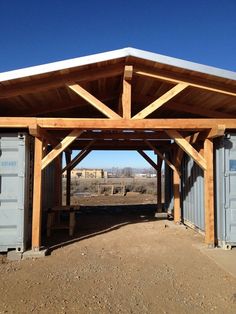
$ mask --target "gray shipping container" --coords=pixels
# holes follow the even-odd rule
[[[198,229],[204,232],[205,228],[204,191],[204,175],[203,171],[189,156],[185,154],[182,161],[181,168],[181,188],[182,218],[184,223],[190,226]]]
[[[215,161],[214,165],[215,171],[215,204],[216,234],[218,241],[218,245],[225,248],[229,248],[232,246],[236,246],[236,134],[227,134],[227,135],[216,141],[214,147]],[[182,202],[182,215],[184,223],[198,229],[204,231],[204,215],[205,211],[204,206],[204,176],[203,172],[192,159],[185,155],[182,162],[181,192]]]
[[[15,249],[21,252],[26,249],[27,243],[30,238],[31,225],[32,199],[31,195],[32,189],[32,148],[30,147],[32,144],[31,139],[26,133],[7,133],[5,134],[0,134],[0,252],[8,251],[10,249]]]
[[[226,248],[229,248],[236,245],[236,134],[228,134],[217,143],[217,148],[215,153],[216,175],[216,194],[216,203],[217,211],[216,209],[217,219],[217,228],[216,232],[218,240],[219,245]]]

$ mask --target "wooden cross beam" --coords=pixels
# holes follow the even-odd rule
[[[68,136],[67,136],[51,151],[44,157],[41,164],[41,168],[42,170],[49,164],[58,156],[77,138],[81,135],[83,131],[78,129],[74,129],[74,130],[70,132]]]
[[[89,150],[92,145],[94,144],[95,140],[92,140],[89,144],[80,151],[62,170],[62,173],[67,170],[69,169],[73,169],[80,161],[86,157],[91,150]]]
[[[73,129],[77,128],[89,130],[99,129],[102,130],[123,130],[121,129],[130,130],[156,130],[175,129],[189,131],[189,130],[197,132],[198,131],[214,128],[218,125],[225,125],[225,129],[236,129],[236,119],[201,119],[203,118],[195,119],[184,118],[166,119],[114,119],[116,120],[106,118],[102,119],[72,118],[42,118],[20,117],[0,117],[0,128],[27,128],[33,124],[37,124],[41,127],[49,130],[56,129],[56,130],[63,129]]]
[[[178,131],[174,130],[165,130],[165,132],[184,150],[204,171],[207,168],[206,161],[192,146],[186,139],[182,137],[182,136]]]
[[[171,99],[182,91],[189,86],[188,85],[187,83],[179,83],[157,99],[141,111],[132,118],[135,119],[142,119],[146,117],[156,110],[162,106]]]
[[[78,95],[84,99],[94,107],[104,114],[106,116],[111,119],[121,119],[121,117],[107,106],[83,88],[78,84],[72,84],[67,86]]]
[[[151,165],[157,172],[158,170],[158,166],[146,153],[142,150],[137,150],[137,152]]]
[[[124,70],[123,83],[122,101],[123,117],[125,119],[130,119],[131,117],[131,82],[133,71],[133,66],[126,65]]]
[[[157,154],[160,158],[166,162],[166,163],[173,171],[177,171],[179,173],[178,169],[160,152],[157,148],[152,145],[149,141],[145,140],[144,142]]]

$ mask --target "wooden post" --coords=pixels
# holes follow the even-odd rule
[[[207,138],[204,142],[204,156],[206,160],[207,165],[207,169],[204,171],[205,193],[205,243],[210,247],[214,247],[215,243],[215,235],[214,214],[214,182],[213,161],[213,144],[212,140],[208,139]]]
[[[70,201],[71,187],[71,168],[68,168],[66,172],[66,205],[70,205]],[[65,152],[66,160],[66,164],[68,165],[71,161],[71,153],[69,152]]]
[[[158,163],[157,180],[157,202],[158,206],[157,211],[159,213],[161,213],[163,209],[162,208],[162,175],[161,171],[162,165],[162,161],[158,156]]]
[[[35,137],[35,143],[34,164],[34,176],[33,197],[33,205],[32,226],[32,250],[38,251],[40,249],[41,243],[41,223],[42,215],[41,204],[42,176],[41,165],[43,149],[43,143],[41,138]]]
[[[61,153],[55,160],[55,204],[56,206],[61,205],[62,201],[62,173],[61,175],[62,169],[62,158]]]
[[[181,214],[180,197],[180,176],[178,172],[177,171],[173,171],[173,183],[174,201],[174,222],[177,223],[181,223]]]

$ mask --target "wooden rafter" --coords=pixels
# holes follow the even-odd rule
[[[137,150],[137,151],[150,165],[157,171],[158,171],[158,167],[156,163],[142,150]]]
[[[73,84],[69,85],[66,85],[78,95],[84,99],[94,107],[104,114],[106,116],[111,119],[117,119],[121,118],[120,116],[103,103],[86,90],[83,88],[78,84]]]
[[[147,71],[148,70],[135,69],[134,72],[136,75],[148,77],[173,83],[184,83],[189,85],[190,86],[206,90],[220,93],[232,96],[236,96],[236,92],[232,90],[232,91],[227,89],[227,86],[226,88],[218,86],[218,84],[215,84],[207,82],[201,83],[193,82],[190,77],[182,79],[174,78],[169,74],[164,75],[160,75],[156,73],[149,70]]]
[[[78,129],[74,129],[73,131],[69,133],[69,135],[64,138],[57,146],[44,157],[41,164],[41,168],[42,170],[49,164],[66,149],[76,138],[78,138],[83,131],[82,131]]]
[[[130,119],[131,117],[131,82],[133,71],[133,66],[126,65],[124,69],[123,83],[122,100],[123,118],[126,119]]]
[[[174,130],[166,130],[166,133],[183,149],[199,166],[204,170],[206,170],[207,164],[206,166],[206,161],[193,147],[186,139],[182,137],[182,136],[178,131]]]
[[[182,91],[189,86],[188,85],[187,83],[179,83],[157,99],[141,111],[134,116],[133,119],[142,119],[146,117],[156,110],[162,106],[171,99]]]
[[[212,110],[197,106],[197,107],[193,105],[187,105],[179,103],[171,102],[166,105],[168,109],[173,110],[178,112],[182,112],[194,114],[211,118],[223,118],[221,117],[228,118],[233,118],[234,115],[228,113],[216,111],[217,110]]]
[[[159,157],[166,162],[167,165],[174,171],[175,171],[179,172],[177,168],[161,153],[157,148],[152,145],[149,141],[145,140],[145,142]]]
[[[14,84],[8,86],[0,87],[0,99],[3,98],[12,97],[20,95],[24,95],[30,93],[35,93],[48,90],[66,85],[73,81],[80,82],[85,82],[97,80],[103,78],[107,78],[117,76],[123,74],[123,68],[121,64],[114,65],[107,65],[103,67],[89,70],[85,70],[72,73],[65,74],[47,78],[40,78],[36,80],[32,81],[31,80],[23,83],[22,82]]]

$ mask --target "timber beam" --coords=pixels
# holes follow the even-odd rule
[[[113,65],[108,65],[99,68],[88,70],[77,71],[73,73],[55,75],[53,78],[51,76],[45,78],[35,79],[31,81],[17,83],[9,86],[0,87],[0,99],[2,98],[15,97],[13,96],[23,95],[31,93],[35,93],[52,89],[64,86],[69,83],[74,81],[79,82],[85,82],[94,81],[103,78],[107,78],[122,75],[123,73],[123,66],[122,68],[123,63]]]
[[[130,119],[131,117],[131,83],[133,72],[133,66],[127,65],[126,65],[124,69],[123,83],[122,98],[122,106],[123,118],[126,119]]]
[[[111,119],[117,119],[121,118],[120,116],[103,103],[86,90],[81,86],[78,84],[71,84],[66,86],[73,91],[85,100],[102,113],[106,116]]]
[[[179,173],[178,169],[175,167],[176,166],[172,164],[161,152],[148,141],[145,140],[145,142],[159,157],[166,162],[166,163],[172,170],[177,172]]]
[[[157,171],[159,170],[158,166],[146,153],[142,150],[137,150],[137,151],[150,165]]]
[[[91,150],[90,149],[90,148],[94,143],[96,141],[92,140],[89,144],[80,151],[68,164],[62,169],[62,173],[63,173],[67,170],[69,169],[73,169],[81,160],[85,158],[85,155],[86,157]]]
[[[94,119],[62,118],[41,118],[19,117],[0,117],[0,127],[5,128],[27,128],[33,124],[38,124],[41,128],[52,129],[73,129],[77,128],[89,130],[99,129],[104,130],[123,130],[121,129],[130,130],[165,130],[172,129],[190,131],[195,131],[195,132],[213,128],[224,124],[226,129],[236,129],[236,119],[191,119],[187,118],[181,119],[114,119]]]
[[[188,74],[188,76],[175,73],[174,74],[168,71],[163,71],[159,69],[155,72],[151,69],[143,68],[139,67],[135,67],[134,72],[135,75],[147,77],[165,81],[172,83],[177,83],[175,84],[183,83],[187,84],[192,87],[195,87],[201,89],[220,93],[232,96],[236,96],[235,87],[230,88],[230,87],[225,84],[221,84],[212,82],[209,82],[209,80],[203,79],[198,78],[198,79],[191,78]]]
[[[41,205],[42,199],[41,201],[42,189],[42,176],[41,165],[43,150],[43,143],[42,138],[36,137],[35,136],[34,158],[34,173],[33,194],[33,201],[32,222],[32,249],[36,251],[40,250],[41,242],[41,230],[42,210]]]
[[[189,86],[185,83],[179,83],[157,99],[141,111],[134,116],[133,119],[142,119],[146,117],[162,106],[171,99]]]
[[[35,137],[40,137],[44,139],[47,143],[52,145],[53,146],[57,146],[58,144],[58,140],[55,139],[52,135],[47,132],[47,130],[43,129],[38,125],[33,125],[29,126],[29,131],[30,135],[34,136]]]
[[[198,153],[188,141],[184,138],[182,136],[178,131],[174,130],[166,130],[166,132],[187,154],[204,170],[207,168],[206,161],[202,155]]]
[[[57,146],[44,157],[41,163],[41,168],[42,170],[49,164],[65,150],[76,138],[78,138],[83,131],[82,131],[78,129],[74,129],[73,131],[69,133],[69,135],[64,138]]]

